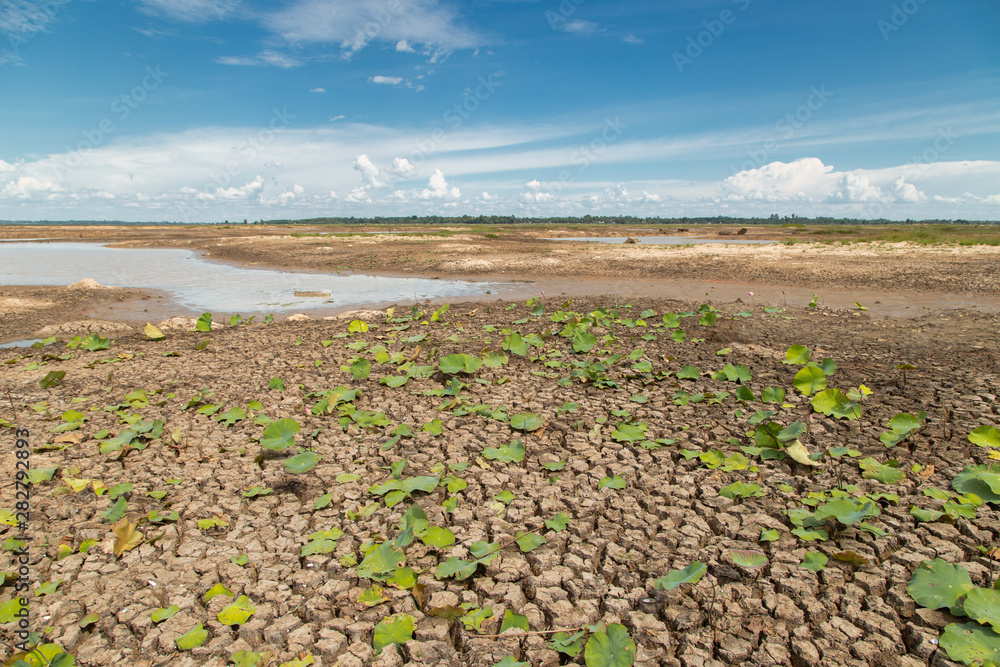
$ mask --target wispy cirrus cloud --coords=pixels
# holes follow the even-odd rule
[[[372,43],[386,43],[395,45],[399,51],[412,51],[415,44],[427,45],[446,50],[473,48],[484,41],[474,30],[461,24],[453,8],[436,0],[398,0],[388,3],[376,0],[296,0],[289,5],[266,16],[263,20],[265,27],[293,44],[339,44],[346,57],[352,55]]]
[[[243,0],[137,0],[137,4],[142,11],[151,15],[163,17],[178,21],[192,23],[202,23],[219,20],[224,20],[234,15],[241,5]]]
[[[46,31],[48,26],[55,21],[62,6],[71,0],[45,0],[33,2],[22,0],[0,0],[0,34],[7,39],[1,40],[10,46],[0,47],[0,66],[10,63],[20,63],[21,59],[18,53],[20,46],[28,41],[38,33]]]
[[[215,59],[218,64],[237,66],[272,66],[286,69],[296,67],[302,65],[303,61],[280,52],[272,50],[264,50],[260,54],[253,56],[225,56]]]

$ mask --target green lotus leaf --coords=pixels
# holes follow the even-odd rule
[[[610,624],[607,629],[594,632],[588,639],[585,650],[585,662],[588,667],[630,667],[634,663],[636,652],[636,645],[629,635],[627,630],[622,624]]]
[[[412,639],[415,626],[415,622],[413,617],[405,613],[392,615],[385,618],[377,624],[374,630],[373,644],[376,654],[380,653],[383,648],[391,644],[403,644]]]
[[[707,571],[707,565],[698,561],[693,561],[690,565],[685,568],[678,570],[672,570],[665,576],[659,579],[654,582],[654,587],[658,589],[667,590],[675,590],[680,586],[686,584],[697,584]]]
[[[202,624],[198,624],[196,627],[176,638],[175,643],[180,651],[189,651],[204,644],[208,637],[208,633],[204,629]]]
[[[967,571],[959,565],[955,565],[936,557],[933,561],[922,563],[913,574],[906,588],[907,593],[919,604],[930,609],[948,608],[953,615],[963,614],[963,599],[974,587]]]
[[[255,607],[246,595],[242,595],[234,601],[222,609],[217,616],[220,623],[231,626],[244,624],[255,612]]]
[[[946,651],[950,659],[970,665],[975,665],[983,667],[1000,667],[1000,635],[990,629],[975,623],[954,623],[947,625],[940,639],[940,647]]]
[[[273,422],[266,427],[260,441],[262,446],[273,451],[281,451],[294,444],[294,435],[300,432],[301,428],[296,420],[289,418],[285,418],[280,420]]]

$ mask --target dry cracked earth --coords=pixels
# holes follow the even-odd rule
[[[57,470],[31,487],[30,548],[32,628],[88,666],[227,665],[236,651],[264,653],[260,664],[490,666],[509,656],[536,667],[585,662],[551,648],[552,631],[621,623],[635,643],[634,664],[694,667],[728,665],[952,665],[935,643],[950,614],[918,607],[905,590],[914,569],[934,557],[964,563],[976,585],[989,586],[997,568],[979,547],[992,547],[1000,534],[996,508],[983,503],[970,518],[918,523],[909,508],[940,509],[926,489],[947,489],[965,465],[989,460],[988,452],[967,440],[974,427],[998,424],[997,316],[966,312],[938,313],[907,321],[879,321],[861,312],[801,309],[739,316],[734,306],[721,306],[714,326],[702,326],[698,303],[581,299],[568,304],[485,303],[457,305],[433,319],[433,305],[411,322],[409,307],[336,319],[228,326],[206,333],[164,327],[165,340],[121,337],[106,350],[70,349],[62,342],[34,350],[0,350],[5,481],[0,507],[14,509],[14,426],[30,430],[31,468]],[[792,381],[800,366],[783,363],[792,344],[837,362],[830,387],[869,387],[861,419],[839,419],[816,412]],[[794,536],[788,510],[813,507],[838,486],[876,499],[877,514],[863,527],[830,523],[825,542]],[[820,458],[817,466],[761,457],[752,418],[763,409],[782,427],[801,421],[800,442]],[[890,450],[878,440],[891,416],[926,411],[924,426]],[[588,328],[598,345],[579,354],[560,329],[600,307],[607,311]],[[261,447],[267,422],[293,418],[301,427],[291,447],[277,452]],[[400,537],[418,506],[432,528],[451,530],[455,544],[432,547],[418,534]],[[376,625],[390,617],[413,620],[413,632],[375,653]],[[464,579],[439,577],[441,564],[482,554],[482,541],[495,553]],[[672,590],[656,588],[657,579],[697,562],[708,564],[706,577]],[[117,556],[111,515],[117,505],[142,535]],[[896,459],[902,478],[891,484],[863,477],[860,462],[870,457],[879,464]],[[455,353],[506,364],[443,374],[439,360]],[[224,625],[217,614],[244,594],[254,611],[242,624]],[[309,449],[321,459],[311,471],[292,475],[282,461]],[[726,498],[719,491],[738,481],[759,486],[762,497]],[[525,357],[501,348],[507,328],[529,341]],[[759,551],[767,563],[753,568],[734,563],[733,550]],[[338,387],[358,394],[324,412],[316,405]],[[204,643],[182,651],[175,640],[201,625]],[[530,631],[500,630],[508,611],[526,618]],[[828,556],[826,567],[816,572],[801,566],[810,551]],[[396,553],[388,565],[364,567],[371,550]],[[368,359],[372,372],[361,380],[341,368]],[[749,370],[736,381],[713,375],[728,365]],[[51,371],[66,371],[63,381],[45,390],[38,384]],[[766,388],[784,388],[784,401],[761,402]],[[545,424],[512,422],[512,415],[536,414]],[[15,623],[6,623],[0,638],[10,651]],[[515,539],[528,532],[543,537],[525,549]],[[326,547],[302,554],[319,531]],[[386,376],[410,377],[401,387],[378,382]],[[348,330],[355,316],[370,325],[367,332]],[[153,613],[174,606],[177,613],[156,623]],[[384,492],[395,479],[413,494]],[[0,601],[11,600],[14,586],[7,580]],[[408,424],[411,438],[390,435]],[[205,600],[219,583],[229,591]],[[0,540],[19,532],[4,524]],[[677,329],[663,323],[677,313]]]

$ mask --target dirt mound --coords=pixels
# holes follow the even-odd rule
[[[90,278],[86,278],[68,286],[68,289],[112,289],[109,287],[101,284]]]

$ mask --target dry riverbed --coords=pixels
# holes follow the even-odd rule
[[[534,666],[584,663],[585,655],[555,651],[552,632],[607,623],[609,636],[628,633],[621,652],[642,665],[888,665],[950,664],[935,643],[948,623],[966,620],[918,606],[905,589],[918,565],[937,558],[964,565],[975,585],[990,587],[997,568],[979,547],[991,548],[1000,535],[1000,519],[990,502],[919,521],[910,508],[943,512],[942,496],[965,466],[989,461],[989,452],[969,442],[970,431],[998,423],[998,317],[970,311],[937,311],[907,320],[886,320],[855,309],[764,309],[761,304],[717,304],[609,297],[456,304],[443,313],[428,305],[414,319],[409,306],[327,320],[261,322],[194,333],[192,321],[163,327],[164,340],[126,334],[99,350],[69,349],[63,341],[37,350],[0,350],[5,475],[0,507],[14,510],[14,426],[30,431],[31,468],[53,473],[31,485],[30,610],[33,628],[89,666],[226,665],[235,651],[262,652],[270,665],[492,665],[509,656]],[[784,364],[789,346],[807,346],[813,360],[832,359],[829,387],[870,389],[857,420],[822,414],[792,382],[802,364]],[[792,519],[830,504],[838,486],[867,518],[847,523],[831,518],[798,535]],[[755,432],[768,422],[791,428],[819,465],[802,464]],[[892,416],[923,411],[927,418],[891,450],[879,440]],[[666,591],[657,580],[700,562],[708,569],[698,581]],[[54,370],[66,375],[46,389],[39,383]],[[192,647],[182,639],[200,627],[205,635]],[[499,634],[505,620],[529,627]],[[7,623],[0,640],[13,644],[13,624]],[[13,537],[18,529],[3,525],[0,539]],[[12,599],[10,580],[0,600]]]

